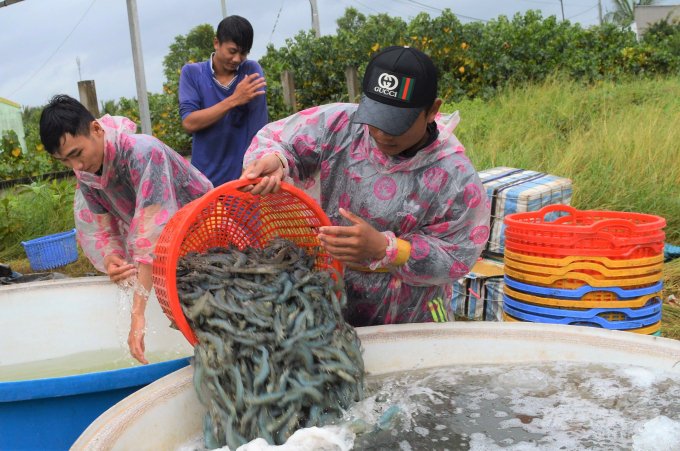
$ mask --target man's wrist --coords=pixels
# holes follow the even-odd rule
[[[221,102],[223,106],[223,113],[225,114],[237,106],[238,106],[235,102],[233,98],[233,96],[230,96],[225,99]]]

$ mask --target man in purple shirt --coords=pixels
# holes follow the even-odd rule
[[[184,129],[193,135],[193,146],[191,163],[207,177],[215,187],[240,177],[244,153],[255,135],[268,121],[265,82],[261,66],[255,61],[247,60],[253,41],[253,28],[247,20],[239,16],[230,16],[220,22],[214,41],[215,51],[208,61],[185,65],[181,71],[179,87],[180,112]]]

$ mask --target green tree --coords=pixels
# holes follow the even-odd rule
[[[336,21],[338,31],[342,30],[351,33],[359,31],[366,23],[366,16],[353,7],[347,7],[344,16],[340,17]]]
[[[101,116],[107,115],[116,116],[121,114],[120,106],[119,103],[114,100],[108,100],[106,101],[100,101],[101,106],[100,111]]]

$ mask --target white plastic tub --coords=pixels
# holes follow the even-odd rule
[[[365,348],[364,357],[367,371],[374,375],[397,371],[474,363],[505,363],[563,361],[632,364],[680,373],[680,342],[661,338],[584,327],[545,325],[522,323],[458,323],[438,324],[424,324],[381,326],[357,329]],[[200,433],[203,409],[196,397],[193,385],[191,368],[184,368],[159,380],[120,402],[100,417],[84,432],[72,449],[96,451],[113,450],[173,450]]]

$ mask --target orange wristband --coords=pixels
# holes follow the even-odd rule
[[[398,253],[395,259],[391,264],[393,266],[403,266],[408,260],[410,256],[411,250],[411,245],[409,242],[397,238],[396,241],[397,241]]]

